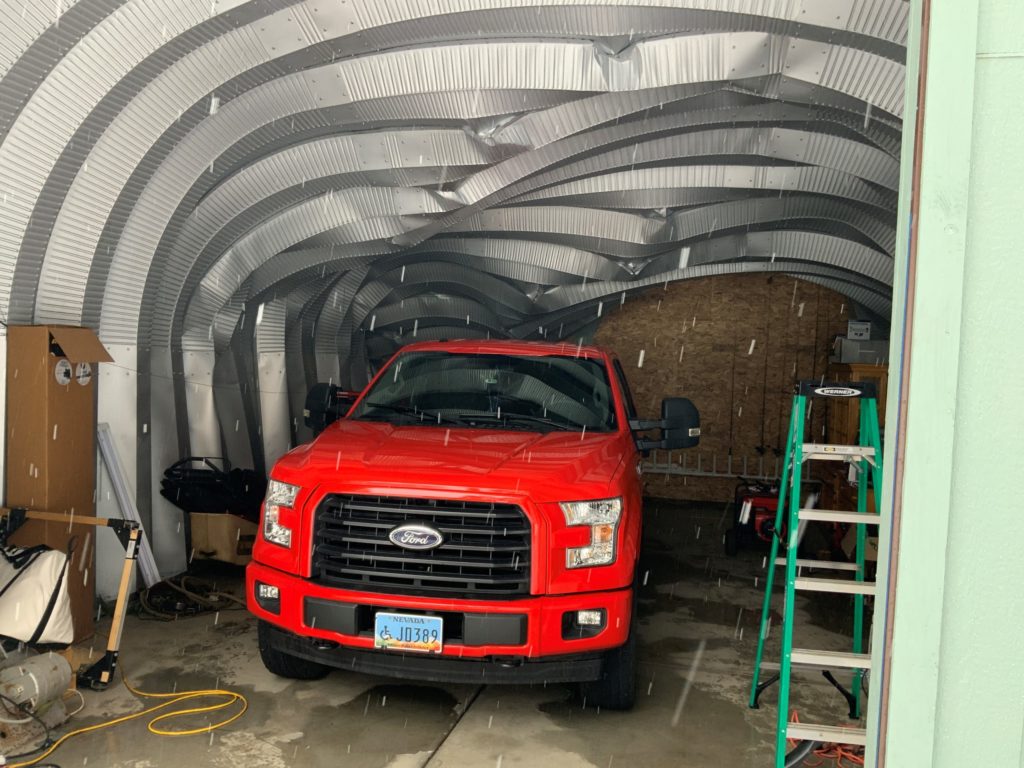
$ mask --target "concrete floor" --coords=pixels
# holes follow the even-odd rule
[[[254,622],[241,610],[168,623],[129,619],[124,634],[122,665],[137,688],[159,692],[221,686],[242,693],[250,703],[245,717],[212,734],[167,739],[148,733],[143,719],[70,740],[49,759],[63,766],[158,768],[177,766],[309,766],[367,768],[452,768],[466,766],[592,768],[627,766],[690,768],[771,765],[776,694],[768,692],[761,711],[746,708],[762,593],[764,553],[750,551],[729,559],[722,552],[721,539],[726,520],[723,508],[652,501],[648,504],[641,613],[641,670],[639,703],[631,713],[612,713],[583,709],[568,687],[479,687],[406,684],[338,671],[321,681],[305,683],[278,679],[265,671],[257,656]],[[847,597],[816,595],[799,598],[799,646],[848,650],[850,625]],[[793,704],[804,722],[846,723],[844,702],[815,674],[804,674],[795,687]],[[141,709],[140,701],[120,684],[104,692],[86,692],[87,709],[73,720],[76,728]]]

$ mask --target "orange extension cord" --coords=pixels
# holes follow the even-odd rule
[[[813,752],[814,756],[821,758],[816,762],[812,762],[805,758],[803,765],[807,768],[819,768],[826,765],[831,765],[835,768],[848,768],[848,766],[861,766],[865,764],[863,749],[859,747],[851,748],[847,745],[833,744],[829,743],[822,746]],[[799,723],[799,713],[794,709],[791,722]],[[789,739],[790,746],[795,746],[797,742]]]

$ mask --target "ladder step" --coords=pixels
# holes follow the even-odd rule
[[[796,740],[809,740],[824,743],[833,743],[866,746],[866,730],[858,728],[847,728],[834,726],[798,723],[790,723],[787,729],[787,737]]]
[[[825,669],[841,668],[848,669],[871,669],[871,658],[869,654],[794,648],[791,655],[791,662],[795,665]]]
[[[861,582],[850,580],[804,577],[796,577],[795,582],[795,588],[799,590],[849,594],[874,595],[876,586],[874,582]]]
[[[845,571],[856,572],[858,568],[857,564],[837,561],[802,559],[797,559],[796,563],[798,567],[826,570]],[[783,556],[775,559],[775,565],[786,565],[787,561]]]
[[[870,446],[844,445],[805,443],[802,445],[803,459],[844,461],[861,458],[866,459],[872,462],[875,455],[875,448]]]
[[[791,659],[791,669],[798,669],[819,671],[841,669],[870,669],[870,656],[866,654],[855,654],[851,653],[814,651],[793,648]],[[761,665],[762,670],[768,672],[778,672],[781,668],[781,663],[776,661],[764,661]],[[825,654],[830,654],[826,659]]]
[[[799,510],[799,520],[822,521],[840,523],[875,525],[879,525],[881,519],[879,514],[853,511],[817,509],[810,508]]]

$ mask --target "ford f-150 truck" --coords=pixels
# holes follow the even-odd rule
[[[572,344],[499,341],[439,341],[407,345],[382,368],[344,417],[333,422],[316,439],[285,454],[272,469],[247,580],[248,607],[257,617],[261,659],[271,672],[289,678],[316,679],[334,668],[437,682],[496,683],[578,682],[592,705],[620,709],[632,706],[635,688],[635,595],[642,520],[641,455],[652,448],[675,450],[697,444],[699,415],[689,399],[666,398],[659,421],[638,421],[621,363],[605,349]]]

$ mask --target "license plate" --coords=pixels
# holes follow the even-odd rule
[[[374,642],[376,648],[427,653],[440,653],[443,645],[443,619],[439,617],[378,612],[375,617]]]

